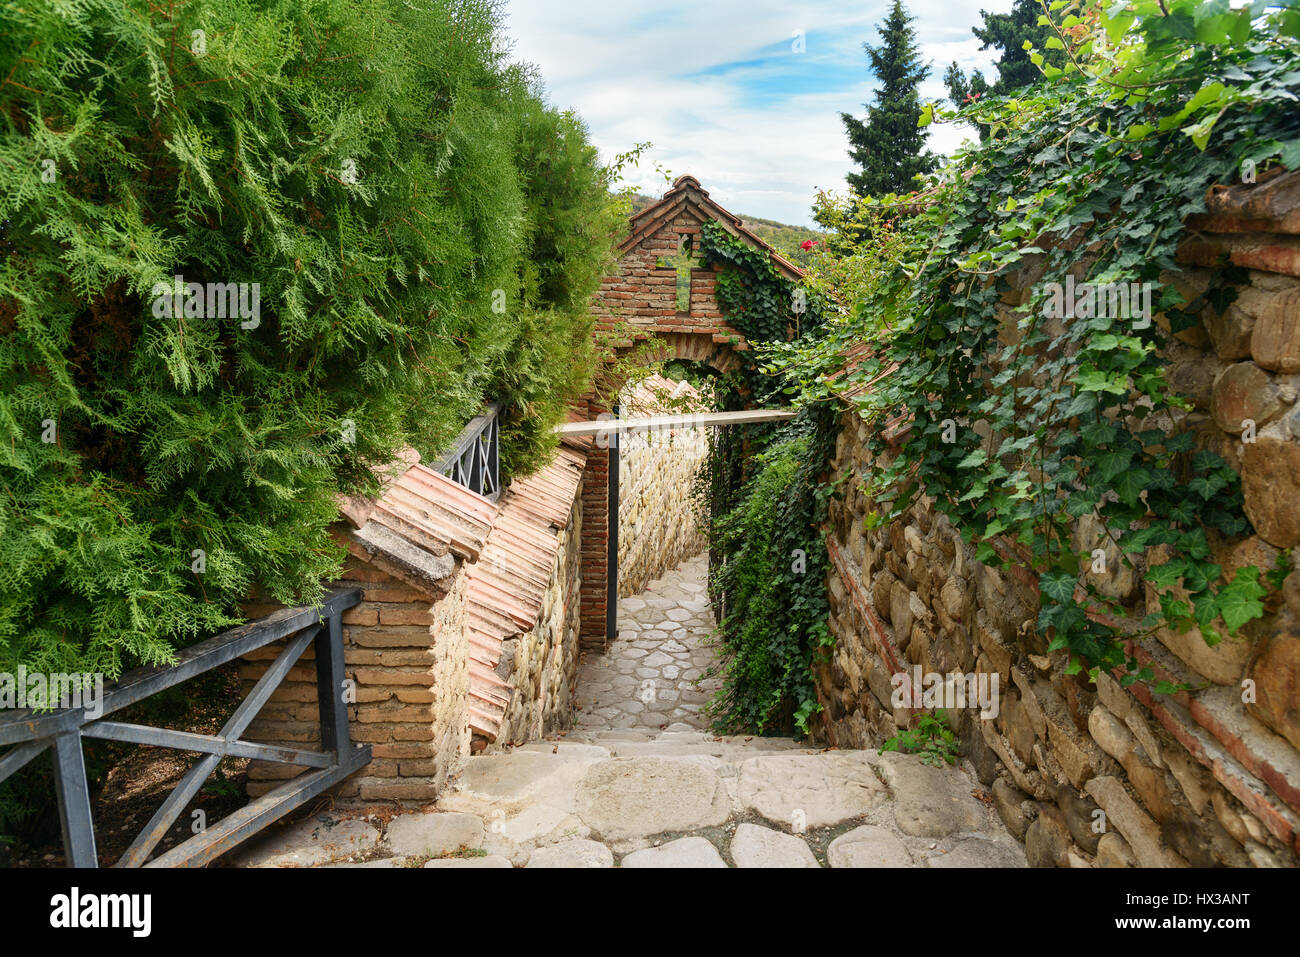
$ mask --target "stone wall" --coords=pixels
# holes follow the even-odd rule
[[[901,727],[914,725],[916,712],[893,706],[893,676],[926,673],[996,675],[1000,692],[996,717],[981,718],[977,708],[952,709],[966,755],[1034,866],[1296,866],[1300,832],[1300,571],[1292,571],[1261,619],[1212,649],[1195,632],[1130,643],[1130,651],[1159,678],[1190,686],[1191,691],[1158,696],[1142,683],[1124,689],[1113,676],[1064,675],[1065,655],[1051,654],[1035,626],[1039,603],[1034,578],[1021,566],[1001,572],[978,563],[950,523],[921,500],[896,523],[866,531],[863,520],[873,508],[859,478],[877,466],[864,451],[869,428],[855,413],[844,412],[834,462],[835,475],[853,469],[843,500],[831,501],[829,542],[832,658],[817,674],[824,721],[820,733],[838,747],[876,747]],[[1254,212],[1233,217],[1230,196],[1197,220],[1178,256],[1185,269],[1165,277],[1192,300],[1208,285],[1211,265],[1225,256],[1251,272],[1235,303],[1220,313],[1205,305],[1199,325],[1176,336],[1168,350],[1170,380],[1196,404],[1180,421],[1240,470],[1252,536],[1215,543],[1216,560],[1228,570],[1248,563],[1273,568],[1283,550],[1300,544],[1300,247],[1294,201],[1300,182],[1291,174],[1235,200]],[[1098,585],[1138,619],[1158,605],[1141,581],[1141,569],[1161,556],[1139,556],[1137,570],[1125,570],[1100,528],[1084,521],[1076,527],[1076,548],[1108,547],[1107,567],[1122,570]],[[1004,300],[1013,305],[1039,277],[1029,268]],[[1293,196],[1281,210],[1277,196]]]
[[[682,561],[708,548],[707,532],[698,520],[690,499],[695,477],[710,452],[705,428],[684,428],[626,435],[620,437],[618,565],[620,598],[640,593],[649,581],[659,578]],[[655,375],[640,383],[635,394],[622,402],[625,414],[640,416],[702,412],[706,408],[698,392],[687,382],[677,382]]]
[[[525,743],[571,725],[579,654],[582,518],[582,509],[574,504],[567,527],[559,533],[559,547],[536,625],[525,634],[502,642],[502,661],[496,672],[515,689],[496,740],[484,749],[489,752],[502,750],[504,746]]]

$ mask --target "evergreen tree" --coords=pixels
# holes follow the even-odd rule
[[[925,147],[925,133],[918,126],[921,109],[917,86],[930,74],[929,66],[920,61],[915,32],[910,25],[915,18],[908,15],[901,0],[894,0],[890,13],[879,30],[882,40],[879,47],[864,44],[871,72],[880,83],[873,103],[866,104],[867,114],[864,121],[846,113],[841,115],[850,140],[849,155],[861,170],[847,175],[848,183],[861,195],[882,195],[888,193],[904,193],[914,189],[914,176],[932,171],[937,160]]]
[[[972,32],[981,42],[981,50],[996,49],[1001,53],[997,63],[998,77],[991,85],[978,69],[968,77],[954,60],[943,76],[951,102],[959,108],[974,98],[985,95],[1005,95],[1014,90],[1036,83],[1042,75],[1032,62],[1023,46],[1027,39],[1041,52],[1045,54],[1047,62],[1060,66],[1061,51],[1044,48],[1045,40],[1052,35],[1051,27],[1038,25],[1038,19],[1045,12],[1041,0],[1014,0],[1012,10],[1005,14],[993,14],[980,10],[984,27],[973,27]]]

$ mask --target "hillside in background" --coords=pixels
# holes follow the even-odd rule
[[[822,241],[826,234],[813,229],[786,224],[741,213],[736,213],[743,221],[746,227],[774,248],[784,257],[799,266],[807,265],[809,257],[807,252],[800,247],[804,241]],[[633,199],[633,213],[639,212],[657,199],[638,194]]]

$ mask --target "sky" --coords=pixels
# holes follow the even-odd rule
[[[606,162],[642,141],[654,144],[637,169],[631,169],[624,181],[655,197],[668,187],[656,163],[675,176],[694,174],[713,199],[734,213],[812,226],[810,208],[818,188],[844,192],[846,174],[852,167],[841,112],[863,116],[875,85],[868,71],[863,42],[880,43],[877,28],[888,12],[889,0],[656,0],[506,0],[505,31],[512,59],[537,65],[555,107],[575,110],[585,121]],[[996,50],[981,51],[970,27],[982,22],[979,11],[1008,12],[1012,0],[906,0],[923,57],[933,72],[920,88],[923,99],[943,99],[942,72],[954,60],[965,69],[980,68],[991,81]],[[972,134],[959,126],[931,126],[930,149],[948,153]]]

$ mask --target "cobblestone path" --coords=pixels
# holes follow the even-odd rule
[[[687,560],[635,596],[619,600],[617,638],[604,654],[585,654],[578,672],[576,727],[580,730],[633,728],[654,731],[676,724],[702,729],[708,725],[703,708],[722,684],[714,672],[717,663],[710,636],[715,626],[706,590],[708,560],[706,552]]]
[[[470,757],[442,798],[420,810],[343,806],[273,830],[230,856],[235,866],[278,867],[457,868],[461,867],[866,868],[1026,867],[1023,849],[1001,824],[990,793],[979,785],[969,767],[927,767],[917,755],[813,748],[789,739],[715,735],[706,729],[704,707],[719,684],[710,639],[713,623],[705,588],[707,555],[689,559],[639,595],[620,601],[620,635],[605,655],[589,655],[581,662],[575,728],[511,750]]]

